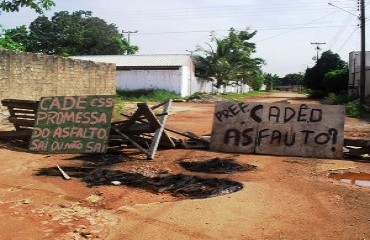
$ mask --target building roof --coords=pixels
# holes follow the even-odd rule
[[[190,55],[184,54],[159,54],[157,55],[100,55],[78,56],[72,56],[69,58],[84,60],[88,60],[96,62],[100,62],[111,63],[116,64],[116,67],[178,67],[190,65],[191,61]]]

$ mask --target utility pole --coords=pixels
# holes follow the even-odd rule
[[[187,50],[185,51],[190,53],[191,62],[190,67],[189,82],[189,94],[192,95],[192,88],[193,74],[193,70],[196,70],[193,67],[193,53],[197,51],[195,50]]]
[[[327,43],[314,42],[316,43],[311,43],[312,45],[316,45],[317,56],[316,57],[316,63],[318,61],[319,57],[319,51],[321,50],[320,45],[323,45]]]
[[[365,102],[365,96],[366,76],[366,54],[365,35],[365,2],[366,1],[362,0],[360,2],[360,14],[361,38],[361,52],[360,57],[361,61],[360,72],[360,102],[364,104]]]
[[[130,35],[133,33],[138,33],[138,30],[132,31],[126,31],[122,30],[123,35],[124,34],[127,33],[128,39],[128,43],[130,46]]]

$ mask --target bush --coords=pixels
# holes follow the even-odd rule
[[[342,105],[348,102],[348,97],[347,92],[342,92],[338,94],[333,93],[329,93],[324,99],[324,104],[336,105],[337,104]]]
[[[359,101],[360,100],[356,100],[354,101],[348,102],[345,106],[347,116],[354,117],[358,118],[359,117],[365,112],[365,110],[363,106]]]
[[[326,93],[322,90],[311,90],[309,96],[309,98],[317,99],[321,99],[325,97],[326,95]]]
[[[347,90],[348,84],[348,74],[349,74],[347,69],[341,69],[337,70],[334,70],[327,73],[325,75],[322,83],[324,88],[327,93],[332,92],[336,93]]]

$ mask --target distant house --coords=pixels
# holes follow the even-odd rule
[[[88,60],[98,62],[112,63],[116,64],[116,84],[117,90],[155,89],[164,89],[178,93],[183,97],[188,96],[196,92],[223,92],[223,89],[218,90],[213,87],[211,82],[199,79],[195,77],[195,67],[190,55],[180,54],[158,54],[156,55],[102,55],[80,56],[73,56],[72,59]],[[227,92],[248,92],[250,88],[246,85],[242,86],[228,86],[226,89]]]

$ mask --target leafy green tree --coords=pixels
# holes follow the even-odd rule
[[[0,9],[1,11],[10,12],[18,11],[22,7],[27,7],[33,9],[38,13],[43,13],[43,10],[49,10],[52,6],[56,6],[55,5],[54,1],[50,0],[37,0],[39,1],[31,0],[9,0],[11,1],[2,0],[0,3]]]
[[[348,84],[349,73],[348,69],[337,69],[339,70],[334,70],[329,72],[325,74],[323,81],[323,85],[327,93],[331,92],[332,93],[339,93],[339,92],[347,90]]]
[[[346,63],[342,60],[341,59],[338,54],[334,54],[333,52],[329,50],[322,53],[322,55],[318,60],[315,66],[311,67],[313,68],[307,68],[304,80],[305,85],[309,88],[313,90],[323,90],[325,89],[323,83],[324,78],[325,74],[331,71],[346,68]]]
[[[107,24],[104,20],[97,17],[93,17],[91,11],[84,11],[80,10],[72,13],[65,11],[57,12],[50,20],[45,16],[41,16],[37,18],[30,24],[28,33],[23,26],[8,31],[7,35],[25,47],[27,51],[41,53],[54,54],[62,56],[79,55],[101,55],[132,54],[138,52],[138,47],[130,45],[114,24]]]
[[[264,73],[263,75],[264,81],[265,86],[266,84],[266,89],[269,90],[273,90],[274,86],[276,86],[280,85],[280,77],[278,75],[269,73]]]
[[[7,36],[4,30],[3,30],[0,25],[0,49],[5,49],[19,51],[24,51],[25,49],[26,48],[22,45],[13,40],[11,37]]]
[[[14,42],[11,38],[4,36],[6,37],[0,37],[0,49],[5,49],[19,51],[24,51],[25,49],[22,45],[16,42]]]
[[[254,81],[261,81],[261,75],[262,73],[260,68],[264,61],[260,58],[252,58],[252,55],[255,51],[255,44],[250,42],[250,40],[257,32],[237,31],[231,28],[227,37],[221,39],[214,37],[211,43],[214,45],[208,44],[208,48],[198,48],[197,50],[198,54],[194,55],[196,76],[209,81],[215,82],[215,87],[218,88],[240,81],[250,84]],[[254,87],[258,87],[257,83]]]
[[[292,73],[288,74],[280,80],[280,85],[284,86],[295,85],[302,85],[304,83],[304,79],[305,75],[303,73],[299,72],[300,73]]]

